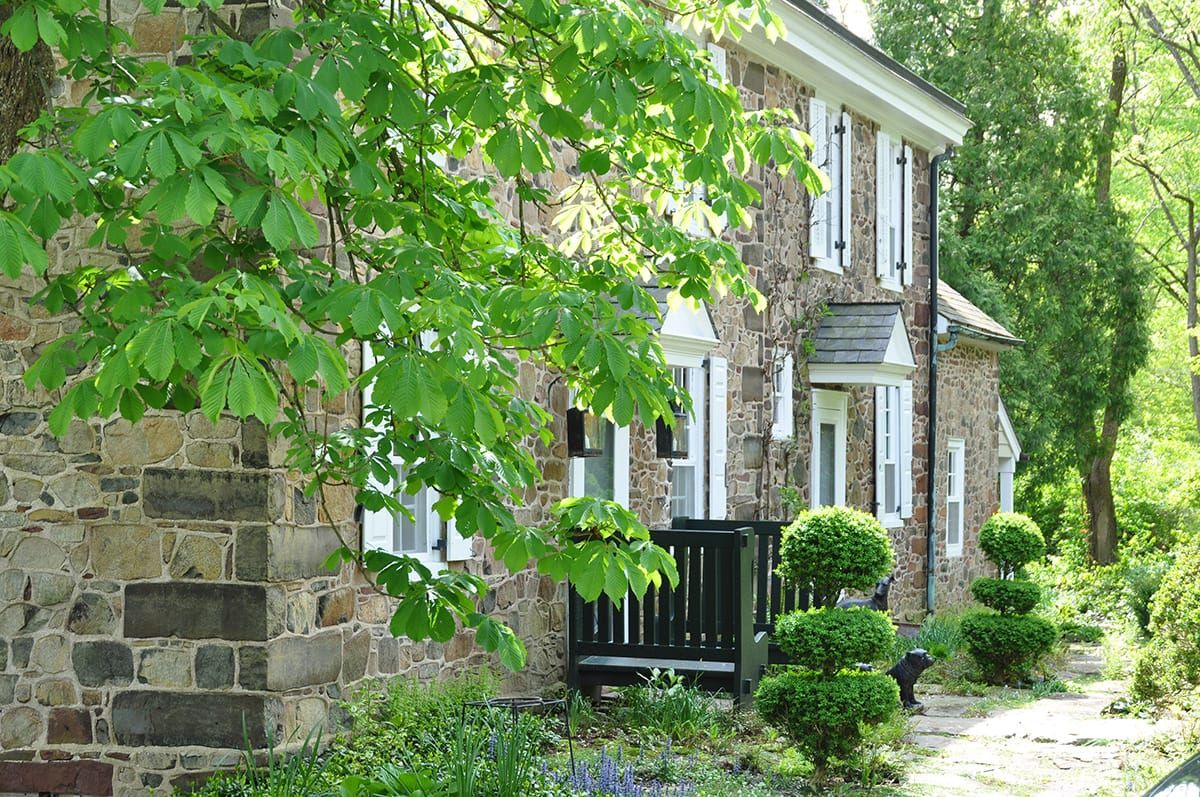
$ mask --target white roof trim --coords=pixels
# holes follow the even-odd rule
[[[893,365],[906,367],[910,370],[915,369],[915,363],[906,329],[903,322],[901,313],[896,313],[894,325],[884,358],[884,365]]]
[[[848,106],[920,147],[936,154],[949,145],[960,144],[971,123],[962,113],[937,100],[926,91],[865,53],[820,24],[812,17],[784,0],[774,0],[771,7],[783,20],[787,34],[773,43],[768,41],[761,27],[755,28],[739,42],[742,47],[769,63],[779,66],[824,96],[836,97]]]
[[[998,413],[999,419],[999,454],[1002,458],[1006,457],[1016,460],[1020,459],[1022,450],[1004,403],[1002,399],[998,399],[999,409]]]
[[[719,344],[707,307],[702,303],[683,300],[673,302],[666,313],[659,334],[659,339],[668,365],[683,367],[701,367],[706,356]]]

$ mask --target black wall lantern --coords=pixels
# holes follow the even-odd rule
[[[577,408],[569,408],[566,415],[568,452],[569,457],[599,457],[604,455],[604,428],[601,418],[593,414]]]
[[[685,459],[689,457],[689,438],[688,429],[689,417],[682,407],[676,406],[673,413],[675,423],[672,429],[661,416],[656,421],[656,448],[658,458],[671,459]]]

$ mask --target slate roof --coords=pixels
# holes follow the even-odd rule
[[[806,360],[811,364],[882,364],[901,308],[898,303],[860,303],[856,304],[828,304],[828,314],[821,319],[813,336],[814,351]]]
[[[997,321],[989,316],[944,281],[939,280],[938,291],[938,313],[949,322],[981,334],[998,342],[1017,346],[1025,341],[1014,335]]]

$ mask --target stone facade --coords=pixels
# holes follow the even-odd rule
[[[444,644],[393,639],[386,631],[391,605],[348,569],[332,574],[321,566],[342,532],[355,529],[353,496],[333,490],[325,518],[282,466],[282,444],[269,442],[262,426],[174,413],[151,414],[134,426],[123,420],[76,422],[61,440],[48,434],[45,417],[55,397],[25,387],[20,376],[41,348],[72,320],[50,316],[30,301],[30,285],[0,285],[0,723],[0,794],[136,795],[189,783],[238,758],[244,720],[253,740],[294,738],[339,719],[338,702],[368,675],[400,675],[428,680],[456,670],[492,664],[464,632]],[[715,353],[728,359],[728,515],[739,519],[784,517],[781,487],[796,486],[807,499],[811,391],[802,362],[797,367],[794,438],[772,440],[774,351],[784,345],[800,352],[825,302],[900,302],[917,365],[914,375],[914,517],[893,531],[899,580],[893,592],[899,620],[917,620],[923,610],[925,567],[928,274],[928,153],[914,153],[915,279],[903,293],[881,289],[874,274],[875,128],[867,109],[851,108],[854,118],[852,267],[840,276],[812,269],[808,256],[808,201],[796,182],[764,168],[752,178],[764,196],[751,229],[733,238],[769,304],[762,316],[742,302],[723,299],[709,307],[720,342]],[[940,461],[947,436],[968,439],[966,546],[960,560],[938,559],[939,602],[960,602],[980,563],[974,542],[980,523],[996,508],[997,354],[961,345],[942,358]],[[508,622],[529,645],[529,666],[506,683],[511,692],[540,692],[563,679],[565,588],[533,571],[509,574],[476,539],[474,557],[463,565],[487,579],[491,588],[483,608]],[[531,442],[546,481],[524,496],[519,519],[536,524],[567,491],[569,465],[562,426],[569,395],[548,372],[521,362],[519,383],[525,395],[547,404],[558,418],[554,445]],[[636,424],[630,435],[630,503],[646,523],[659,527],[669,521],[669,469],[655,454],[653,431]],[[805,122],[809,87],[729,45],[729,73],[747,107],[792,106]],[[874,401],[870,388],[846,387],[852,398],[848,429],[847,501],[865,509],[874,502]],[[198,19],[189,10],[169,8],[157,17],[133,13],[133,3],[115,0],[114,17],[152,57],[169,57]],[[271,23],[274,12],[268,6],[236,5],[223,11],[231,24],[249,34]],[[86,231],[66,230],[51,245],[52,265],[69,266],[86,252]],[[314,410],[317,423],[356,424],[361,410],[353,396]],[[463,175],[486,173],[477,153],[448,167]],[[514,217],[511,186],[499,185],[497,197]],[[78,99],[83,87],[60,83],[56,95]],[[549,216],[526,215],[538,231],[550,234]],[[547,182],[566,185],[561,172]]]

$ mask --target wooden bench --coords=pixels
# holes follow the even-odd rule
[[[571,688],[592,691],[604,685],[640,684],[654,669],[675,671],[705,689],[727,693],[741,705],[748,705],[768,660],[767,632],[756,629],[754,611],[755,571],[758,549],[754,530],[741,523],[737,528],[652,529],[651,539],[673,554],[679,574],[679,584],[673,588],[665,582],[661,588],[650,587],[640,601],[630,597],[618,604],[605,595],[590,603],[571,590],[568,611],[568,681]]]
[[[780,548],[783,529],[787,526],[788,522],[765,520],[741,521],[676,518],[672,522],[672,527],[678,529],[692,529],[699,528],[728,531],[749,527],[755,532],[756,557],[753,595],[755,632],[765,632],[770,640],[774,631],[774,621],[780,614],[809,608],[811,597],[808,592],[786,587],[776,571],[780,561]],[[770,664],[787,664],[789,660],[771,638],[768,658]]]

